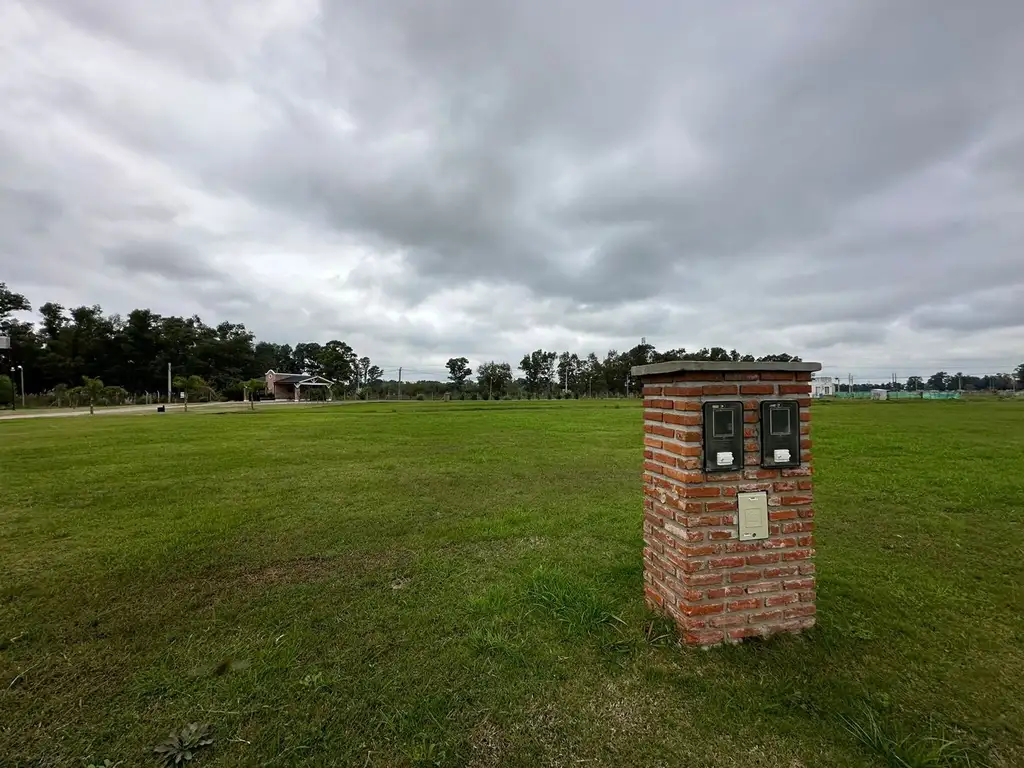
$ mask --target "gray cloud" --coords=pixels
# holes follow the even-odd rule
[[[202,254],[197,248],[176,243],[150,240],[123,242],[105,255],[105,264],[111,267],[118,268],[129,274],[136,273],[155,276],[181,282],[223,279],[223,275],[209,266],[203,259]]]
[[[843,345],[855,345],[863,343],[879,343],[884,341],[888,334],[888,327],[882,323],[835,322],[837,323],[826,323],[819,327],[810,331],[801,341],[807,345],[831,354],[831,348]]]
[[[143,300],[161,312],[193,312],[245,322],[259,334],[283,340],[347,338],[369,355],[430,366],[456,354],[513,360],[539,345],[603,350],[630,347],[643,335],[661,345],[696,347],[715,344],[760,352],[790,348],[806,356],[877,361],[883,371],[907,356],[941,363],[955,338],[986,368],[1016,364],[1024,338],[1021,307],[1024,182],[1024,107],[1017,74],[1024,66],[1024,7],[1008,0],[987,3],[782,0],[774,3],[592,2],[365,2],[268,0],[257,14],[244,2],[183,2],[158,19],[112,0],[36,0],[0,9],[0,21],[12,41],[0,85],[7,109],[0,118],[0,262],[8,279],[39,290],[35,301],[96,302],[121,313]]]
[[[963,296],[948,304],[924,306],[914,311],[910,317],[911,326],[922,329],[961,332],[980,331],[1024,326],[1024,282],[1014,286]]]

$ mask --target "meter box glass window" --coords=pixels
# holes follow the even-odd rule
[[[741,469],[743,465],[743,403],[738,401],[706,402],[703,407],[704,441],[704,464],[706,472],[733,471]]]
[[[761,406],[761,422],[760,427],[762,454],[761,465],[766,468],[787,467],[796,467],[800,465],[800,435],[799,404],[793,400],[782,400],[778,401],[762,401]]]

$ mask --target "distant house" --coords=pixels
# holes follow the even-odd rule
[[[837,380],[832,377],[816,377],[811,379],[811,396],[817,398],[834,396],[837,391]]]
[[[266,374],[267,392],[273,395],[276,400],[291,400],[298,401],[302,399],[302,389],[307,388],[307,395],[311,388],[327,388],[326,400],[330,400],[330,389],[334,382],[321,376],[302,374],[280,373],[270,370]]]

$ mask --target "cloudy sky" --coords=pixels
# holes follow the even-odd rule
[[[568,0],[179,0],[173,3],[114,0],[0,0],[0,278],[35,302],[100,303],[110,313],[147,305],[158,312],[242,321],[263,339],[288,342],[342,338],[384,365],[436,371],[450,355],[515,361],[534,347],[602,352],[634,346],[642,335],[659,347],[719,345],[751,352],[789,351],[823,362],[832,373],[930,373],[938,367],[980,373],[1007,369],[1024,359],[1024,8],[1020,0],[859,0],[739,2]]]

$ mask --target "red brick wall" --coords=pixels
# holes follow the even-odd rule
[[[688,371],[644,377],[644,575],[646,599],[650,607],[674,617],[685,643],[704,645],[812,627],[815,621],[814,528],[810,427],[810,373],[776,371],[728,373]],[[704,473],[702,457],[702,402],[718,400],[744,401],[745,440],[744,469],[736,473]],[[760,468],[759,415],[760,402],[767,399],[794,399],[799,403],[801,424],[801,466],[788,469]],[[768,492],[770,538],[744,542],[738,541],[736,494],[749,491]]]

